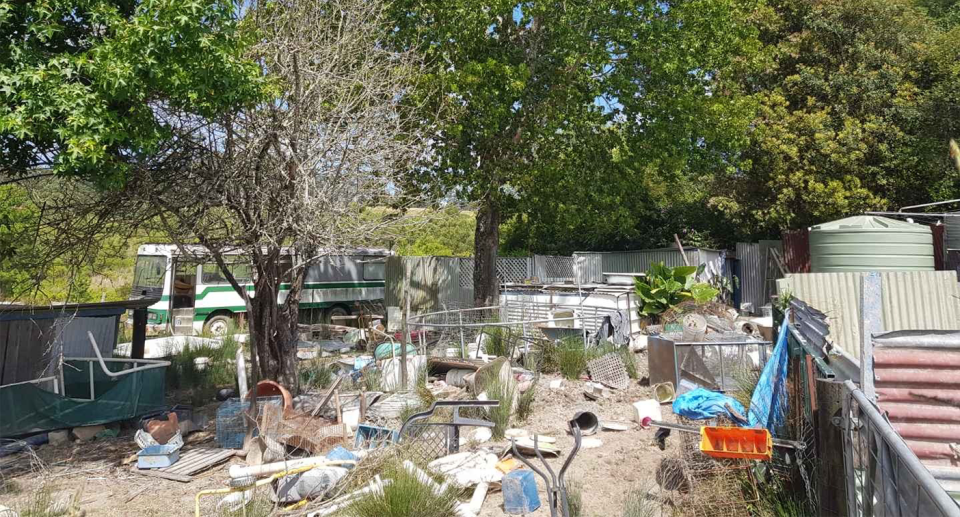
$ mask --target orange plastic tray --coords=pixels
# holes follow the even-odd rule
[[[720,427],[702,426],[701,431],[700,451],[715,458],[730,458],[768,460],[772,459],[772,437],[768,430],[764,429],[732,427]]]

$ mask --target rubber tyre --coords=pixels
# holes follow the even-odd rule
[[[337,305],[327,309],[325,313],[325,318],[326,322],[330,324],[343,325],[349,325],[349,321],[337,320],[334,319],[335,316],[348,316],[352,313],[345,307],[341,305]]]
[[[226,334],[230,327],[233,321],[233,317],[223,314],[218,314],[208,319],[203,326],[206,333],[216,336],[222,336]]]

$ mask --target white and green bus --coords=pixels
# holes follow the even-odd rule
[[[233,320],[246,311],[245,303],[228,282],[213,259],[197,261],[197,257],[203,257],[205,248],[191,245],[184,256],[178,246],[170,244],[147,244],[139,247],[130,299],[159,298],[158,302],[148,307],[148,330],[155,331],[168,329],[178,334],[208,332],[216,335],[225,332]],[[307,270],[300,303],[301,319],[312,323],[334,321],[336,316],[349,316],[360,306],[379,307],[384,299],[385,261],[392,252],[380,249],[354,249],[345,253],[326,256]],[[254,291],[252,266],[238,253],[227,257],[233,274],[250,292]],[[290,284],[282,283],[277,303],[283,303],[290,288]],[[290,254],[285,257],[292,263]]]

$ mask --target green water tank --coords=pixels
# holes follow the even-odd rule
[[[934,253],[932,232],[928,226],[875,216],[856,216],[818,225],[811,228],[810,237],[811,272],[915,271],[934,270]]]

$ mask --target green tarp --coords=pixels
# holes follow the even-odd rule
[[[114,422],[134,418],[164,408],[165,371],[163,367],[135,372],[114,379],[102,372],[98,363],[93,363],[95,394],[96,398],[92,401],[65,397],[43,390],[33,384],[21,384],[0,389],[0,437],[4,438],[37,432]],[[69,361],[64,363],[64,376],[65,392],[67,396],[89,398],[90,390],[90,363],[85,361]],[[110,370],[119,371],[124,363],[109,363]]]

